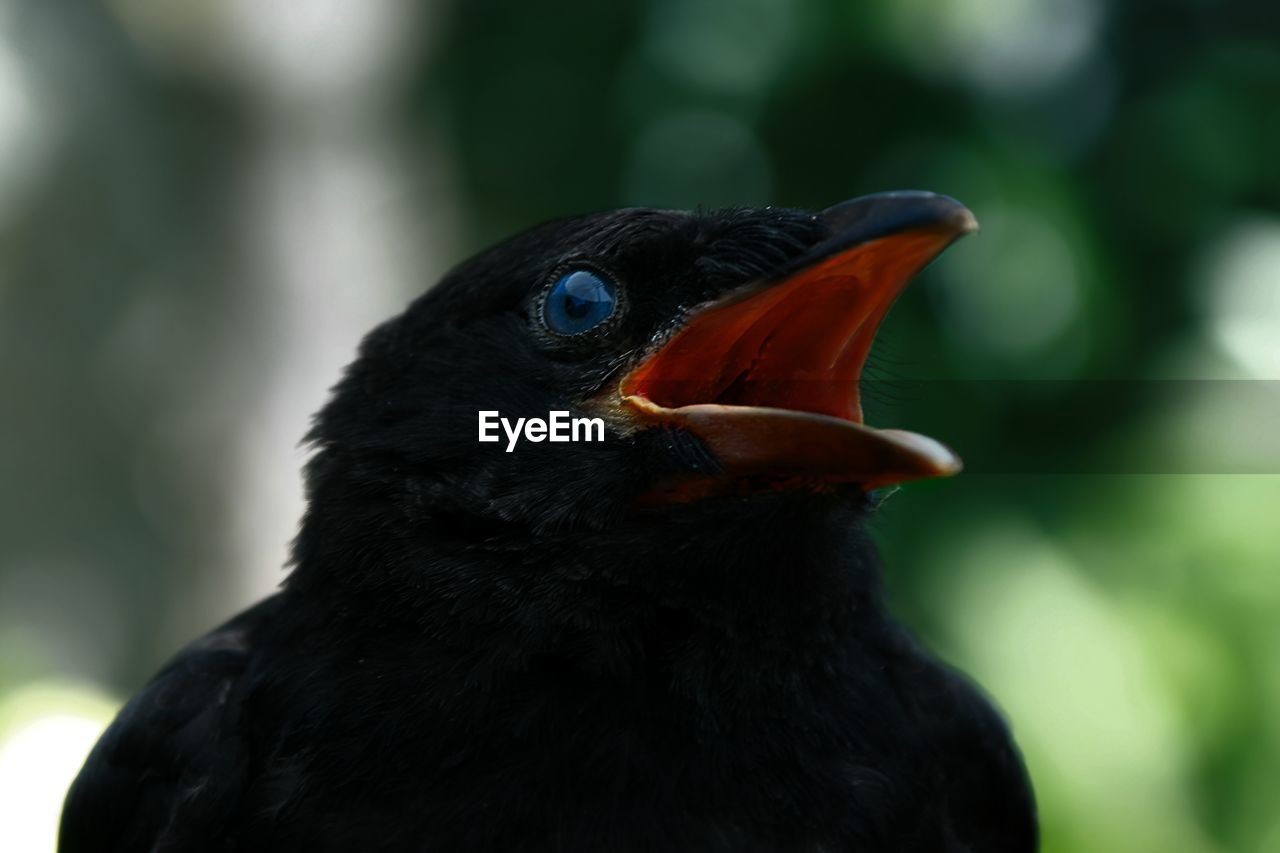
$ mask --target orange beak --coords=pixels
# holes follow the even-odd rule
[[[834,234],[769,281],[755,283],[695,310],[683,327],[623,378],[619,389],[623,404],[640,424],[677,426],[699,437],[730,477],[860,484],[866,489],[955,473],[962,467],[958,456],[937,441],[915,433],[863,425],[858,382],[878,326],[905,285],[952,242],[977,228],[973,214],[953,199],[926,193],[888,193],[854,199],[822,213]]]

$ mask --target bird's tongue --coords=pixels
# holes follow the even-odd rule
[[[700,437],[729,474],[861,483],[866,488],[955,473],[961,465],[954,453],[931,438],[899,430],[876,429],[863,425],[858,382],[878,325],[908,281],[957,237],[973,229],[973,217],[957,203],[939,196],[912,194],[857,199],[824,214],[851,220],[862,229],[849,228],[814,249],[776,280],[747,287],[698,310],[664,345],[624,377],[619,392],[638,420],[680,427]],[[887,208],[899,218],[882,224],[877,235],[874,214]]]

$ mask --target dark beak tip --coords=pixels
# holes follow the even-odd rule
[[[975,215],[960,202],[946,195],[923,191],[893,191],[862,196],[842,202],[826,209],[819,215],[831,230],[830,240],[846,245],[863,242],[907,230],[919,228],[940,228],[959,237],[977,230],[978,224]]]

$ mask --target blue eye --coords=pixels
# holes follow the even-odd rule
[[[557,280],[546,297],[543,308],[545,324],[555,333],[563,335],[575,335],[583,333],[601,324],[614,313],[617,303],[616,285],[602,276],[588,270],[576,270],[567,273]]]

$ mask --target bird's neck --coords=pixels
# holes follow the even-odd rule
[[[373,502],[363,506],[312,504],[298,541],[290,590],[324,603],[322,609],[345,620],[376,620],[381,632],[400,625],[406,638],[430,625],[431,641],[455,645],[460,653],[522,666],[533,656],[563,658],[569,666],[627,674],[654,657],[682,650],[691,661],[732,660],[739,650],[762,681],[791,678],[799,666],[817,665],[830,649],[881,620],[878,561],[862,527],[862,508],[776,497],[641,512],[604,529],[535,532],[427,510],[409,516]]]

